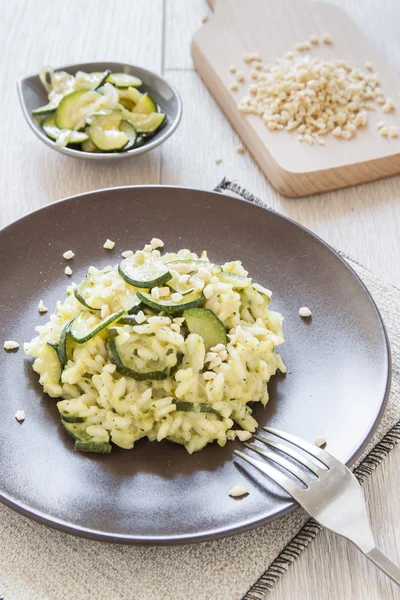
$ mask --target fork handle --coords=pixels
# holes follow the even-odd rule
[[[374,547],[371,551],[363,553],[368,558],[381,570],[395,583],[400,587],[400,567],[391,561],[378,547]]]

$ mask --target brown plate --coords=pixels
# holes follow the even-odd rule
[[[21,343],[34,337],[34,327],[49,318],[38,314],[38,303],[41,297],[52,312],[70,280],[63,273],[66,263],[73,269],[73,282],[83,278],[89,265],[117,264],[122,250],[140,248],[154,236],[164,240],[167,251],[188,247],[197,252],[207,249],[212,261],[241,259],[255,280],[273,290],[272,307],[285,315],[283,355],[289,374],[272,378],[271,399],[266,409],[259,407],[253,411],[260,422],[292,432],[310,441],[324,435],[331,453],[346,463],[352,463],[367,444],[382,413],[389,388],[390,358],[387,339],[380,315],[361,281],[336,253],[307,230],[277,214],[239,200],[214,193],[182,188],[151,186],[108,189],[69,198],[33,212],[0,232],[0,303],[1,309],[0,340],[15,339]],[[110,455],[100,456],[75,453],[72,440],[61,428],[55,401],[44,394],[23,350],[10,354],[0,349],[0,499],[9,506],[30,517],[68,532],[103,540],[135,543],[174,543],[209,539],[248,529],[278,518],[294,506],[272,481],[264,491],[259,475],[250,480],[233,459],[233,450],[243,444],[230,442],[223,449],[214,444],[191,456],[181,447],[168,442],[156,443],[141,440],[131,452],[115,448]],[[238,483],[246,486],[251,494],[239,500],[228,497],[229,490]],[[312,309],[312,319],[302,320],[297,313],[302,304]],[[18,409],[25,409],[26,421],[20,425],[13,416]],[[102,249],[107,237],[117,242],[113,252]],[[68,264],[61,255],[70,248],[77,254]]]

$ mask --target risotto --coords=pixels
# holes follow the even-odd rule
[[[204,251],[200,257],[187,249],[162,255],[155,247],[164,245],[159,241],[127,256],[117,265],[99,269],[91,265],[83,282],[69,285],[64,300],[58,302],[55,312],[46,324],[36,327],[38,336],[24,346],[26,354],[34,357],[33,368],[39,375],[44,391],[53,398],[60,398],[57,404],[63,426],[75,440],[75,448],[80,451],[110,453],[113,444],[131,450],[137,440],[146,437],[152,441],[168,440],[183,445],[190,454],[215,441],[223,447],[229,439],[247,440],[258,426],[251,409],[251,403],[259,402],[266,406],[269,397],[267,383],[278,370],[285,373],[285,366],[275,348],[283,342],[282,315],[269,309],[271,291],[252,281],[239,260],[219,265],[210,261]]]

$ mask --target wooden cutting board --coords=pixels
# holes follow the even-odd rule
[[[400,138],[383,138],[375,125],[383,120],[389,126],[398,126],[400,133],[400,78],[365,37],[344,11],[332,5],[301,0],[209,0],[215,12],[194,37],[192,43],[192,55],[196,69],[212,94],[273,186],[284,195],[296,197],[370,181],[400,172]],[[310,145],[298,141],[297,135],[282,131],[270,131],[259,116],[243,114],[237,107],[238,102],[247,92],[250,81],[250,68],[243,60],[243,53],[260,52],[263,63],[273,62],[290,50],[295,50],[297,43],[308,40],[313,33],[319,36],[328,31],[334,37],[332,46],[321,43],[308,53],[328,60],[343,59],[365,71],[365,62],[370,61],[379,76],[380,85],[386,96],[394,99],[397,110],[385,115],[378,105],[376,111],[367,111],[368,126],[358,130],[355,137],[349,141],[336,139],[331,135],[326,136],[326,146]],[[232,64],[246,73],[246,82],[239,85],[239,92],[231,92],[228,85],[236,79],[228,70]]]

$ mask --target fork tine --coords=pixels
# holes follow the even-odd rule
[[[274,441],[268,438],[264,437],[260,435],[254,434],[253,437],[263,443],[289,456],[290,456],[303,465],[307,467],[310,471],[319,476],[326,472],[326,466],[321,462],[310,454],[310,458],[298,452],[291,446]]]
[[[245,446],[251,450],[260,454],[268,459],[273,462],[281,466],[293,475],[308,487],[310,487],[315,479],[313,479],[306,473],[297,466],[278,454],[269,450],[267,450],[253,444],[245,443]]]
[[[337,466],[343,464],[328,453],[317,446],[298,437],[288,433],[282,431],[278,429],[267,427],[263,427],[264,430],[278,437],[291,443],[305,451],[315,457],[328,467],[332,467]]]
[[[290,495],[295,498],[303,490],[296,483],[273,466],[265,462],[251,457],[239,450],[234,449],[234,453],[258,469],[274,481]]]

